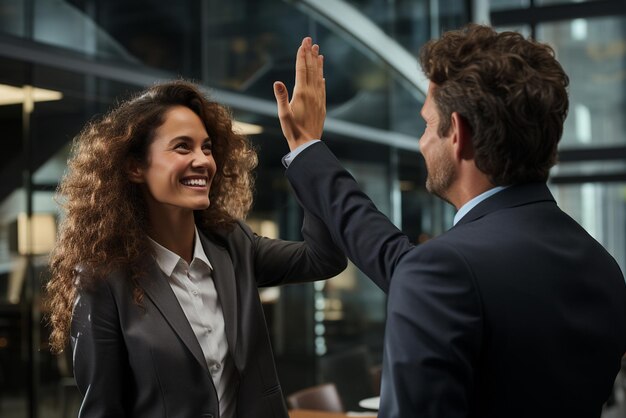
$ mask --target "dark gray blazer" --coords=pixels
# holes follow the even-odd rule
[[[71,332],[76,382],[84,398],[79,414],[81,418],[127,417],[140,418],[167,418],[219,417],[217,395],[200,346],[165,276],[152,258],[147,264],[148,273],[141,284],[145,292],[142,307],[134,303],[130,283],[124,272],[115,273],[90,290],[81,290],[74,308]],[[316,218],[305,215],[302,231],[305,242],[274,240],[257,236],[243,223],[238,223],[231,232],[207,237],[201,234],[203,247],[213,266],[213,278],[223,311],[229,349],[237,372],[237,418],[284,418],[288,417],[276,371],[268,334],[257,287],[329,278],[341,272],[347,266],[345,257],[332,242],[325,227]]]
[[[335,240],[355,264],[389,294],[385,337],[380,418],[486,418],[599,417],[603,403],[608,398],[626,348],[626,286],[623,275],[614,259],[572,219],[559,209],[545,183],[535,183],[512,186],[477,204],[451,231],[416,247],[380,213],[322,142],[304,150],[290,165],[286,173],[301,204],[327,224]]]

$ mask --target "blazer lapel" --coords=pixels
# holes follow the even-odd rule
[[[204,369],[209,373],[205,358],[199,343],[174,293],[169,284],[168,279],[155,262],[147,263],[148,273],[146,279],[139,281],[147,295],[169,324]]]
[[[212,275],[224,317],[226,337],[233,357],[236,352],[237,342],[238,319],[237,314],[238,313],[236,283],[233,262],[229,254],[226,249],[218,245],[200,233],[200,239],[206,254],[213,267]]]

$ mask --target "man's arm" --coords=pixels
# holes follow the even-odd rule
[[[322,220],[328,227],[334,240],[356,265],[386,292],[396,263],[405,252],[412,247],[407,237],[392,224],[360,189],[353,179],[322,143],[312,145],[305,149],[292,161],[286,174],[302,207]],[[325,118],[325,82],[323,74],[323,56],[319,54],[319,46],[313,45],[310,38],[305,38],[297,52],[295,85],[291,102],[285,84],[276,81],[274,88],[282,131],[292,151],[321,137]]]
[[[355,180],[340,164],[324,143],[320,142],[307,148],[292,162],[287,171],[287,177],[300,204],[316,217],[320,218],[327,225],[333,239],[353,263],[386,292],[389,287],[389,282],[394,272],[395,266],[403,254],[413,247],[406,236],[392,224],[388,218],[380,212],[366,194],[361,191]]]
[[[380,418],[422,417],[427,418],[466,418],[472,409],[476,382],[475,366],[479,361],[483,329],[479,295],[476,289],[471,268],[462,255],[450,245],[439,240],[433,240],[407,253],[398,265],[389,294],[385,333],[383,381],[381,387],[381,399]]]

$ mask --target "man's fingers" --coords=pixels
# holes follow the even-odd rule
[[[317,70],[317,55],[314,51],[313,47],[316,45],[312,45],[312,41],[310,37],[306,37],[304,45],[305,55],[306,68],[307,74],[307,84],[316,83],[315,76]],[[317,47],[318,52],[320,47]]]
[[[318,76],[317,74],[318,80],[318,88],[324,88],[324,59],[323,55],[319,55],[317,58],[318,68]]]
[[[282,82],[278,81],[274,83],[273,87],[278,109],[279,117],[285,113],[290,113],[289,104],[289,94],[285,85]]]
[[[279,120],[285,138],[289,141],[293,140],[294,137],[295,125],[291,111],[289,101],[289,95],[286,86],[281,81],[276,81],[273,86],[275,96],[277,104]]]
[[[308,38],[304,38],[297,52],[296,57],[296,69],[295,84],[294,89],[300,85],[306,85],[307,79],[307,68],[305,46],[306,42],[311,39],[307,37]]]

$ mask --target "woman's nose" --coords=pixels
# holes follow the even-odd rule
[[[200,149],[195,151],[194,151],[193,155],[192,166],[195,167],[208,167],[210,164],[210,155],[205,154],[204,150]]]

